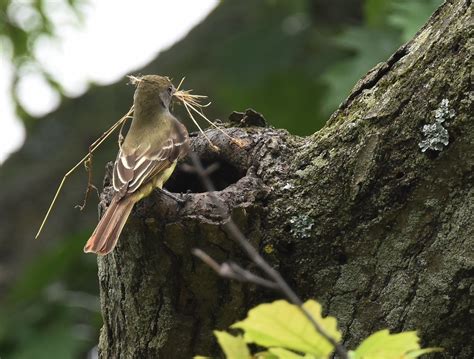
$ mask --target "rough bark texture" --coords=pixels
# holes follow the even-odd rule
[[[446,2],[411,42],[401,48],[385,63],[380,64],[358,83],[351,94],[322,130],[307,138],[295,137],[282,130],[263,127],[255,114],[249,113],[228,132],[247,141],[245,148],[239,148],[215,131],[207,132],[222,151],[213,153],[200,136],[193,139],[193,147],[207,164],[218,162],[221,167],[212,175],[231,214],[252,242],[283,275],[303,298],[317,298],[328,312],[338,318],[346,345],[351,348],[376,329],[385,328],[395,331],[418,329],[425,345],[445,347],[444,358],[474,358],[472,339],[473,252],[474,216],[474,129],[471,100],[472,14],[469,1]],[[275,294],[253,286],[222,280],[190,254],[190,248],[199,247],[220,261],[229,259],[249,265],[241,251],[221,230],[214,206],[194,175],[178,169],[168,186],[175,192],[191,190],[189,203],[181,210],[166,198],[151,196],[137,206],[114,253],[98,260],[104,322],[99,347],[102,358],[188,358],[195,354],[210,355],[218,351],[211,330],[224,328],[244,316],[249,307],[261,301],[275,298]],[[420,151],[419,144],[424,138],[423,125],[435,123],[436,113],[445,117],[443,124],[449,134],[449,144],[440,151]],[[441,113],[443,99],[451,111]]]

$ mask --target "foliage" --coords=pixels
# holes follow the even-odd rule
[[[402,41],[408,41],[412,38],[425,22],[428,15],[434,11],[442,2],[441,0],[426,0],[422,1],[402,0],[396,1],[392,0],[391,7],[392,5],[392,12],[387,17],[387,23],[401,31],[401,37]]]
[[[232,325],[231,328],[237,328],[243,330],[244,334],[235,336],[222,331],[214,331],[220,346],[228,359],[243,359],[247,358],[272,359],[319,359],[330,358],[334,348],[326,339],[317,332],[312,324],[297,306],[281,300],[268,304],[262,304],[250,310],[246,319]],[[348,353],[350,359],[413,359],[425,354],[442,350],[439,348],[429,348],[421,349],[416,332],[407,332],[396,334],[390,334],[388,330],[381,330],[371,335],[360,344],[357,349]],[[309,300],[303,305],[325,332],[337,342],[341,341],[341,334],[337,328],[337,320],[332,317],[322,317],[322,309],[320,304],[313,300]],[[247,344],[255,344],[266,349],[265,350],[252,355]]]
[[[25,120],[29,119],[20,102],[16,96],[16,88],[23,73],[30,71],[40,74],[49,84],[54,89],[62,95],[63,91],[61,84],[36,60],[35,47],[44,37],[52,38],[56,38],[60,30],[55,25],[53,13],[53,9],[59,6],[73,14],[76,19],[80,21],[82,17],[81,6],[85,0],[60,0],[53,3],[43,0],[31,0],[27,1],[11,0],[0,0],[0,47],[2,50],[2,55],[11,60],[13,67],[13,88],[12,95],[17,108],[18,114]]]
[[[355,351],[351,353],[351,359],[405,359],[416,358],[424,354],[443,350],[440,348],[429,348],[421,349],[419,343],[419,338],[415,331],[406,332],[395,334],[390,334],[388,330],[381,330],[373,334],[363,341]]]
[[[313,355],[317,357],[327,357],[332,351],[332,345],[313,328],[299,308],[284,301],[280,300],[269,304],[263,304],[249,311],[248,316],[245,320],[235,323],[231,328],[238,328],[244,331],[244,340],[248,343],[253,343],[267,347],[282,347],[298,352],[302,352]],[[337,329],[337,323],[335,318],[331,317],[322,318],[320,304],[314,301],[308,301],[303,305],[329,335],[339,341],[341,337],[341,333]]]
[[[365,0],[364,9],[365,22],[359,26],[348,26],[331,39],[335,46],[346,51],[347,57],[334,62],[321,76],[321,81],[328,86],[328,97],[324,104],[324,110],[330,114],[347,95],[356,82],[360,78],[371,68],[379,62],[386,59],[404,42],[410,40],[426,21],[432,12],[441,4],[443,0]]]
[[[356,23],[324,23],[324,13],[319,14],[311,12],[311,5],[319,0],[279,0],[262,2],[222,3],[221,7],[230,11],[214,11],[214,22],[222,15],[222,25],[228,27],[238,19],[242,25],[230,33],[211,31],[203,54],[202,44],[183,43],[184,50],[174,52],[173,60],[168,67],[168,58],[159,66],[161,70],[178,75],[189,74],[194,78],[192,86],[210,94],[213,100],[211,115],[221,117],[231,109],[244,109],[250,106],[267,115],[275,126],[285,128],[296,134],[309,134],[322,127],[329,116],[346,96],[355,82],[377,63],[384,60],[416,32],[442,0],[363,0],[364,19]],[[14,85],[18,82],[25,70],[40,72],[58,93],[63,94],[61,83],[54,78],[54,74],[47,73],[35,59],[35,47],[43,36],[55,37],[58,30],[55,26],[48,2],[41,0],[23,2],[12,0],[2,0],[0,11],[4,15],[0,27],[0,38],[12,61],[15,71]],[[86,0],[63,0],[59,3],[81,18],[81,8]],[[15,96],[13,97],[24,120],[30,119]],[[312,121],[302,121],[303,117]]]
[[[95,274],[95,262],[94,258],[83,256],[81,249],[86,235],[79,235],[68,238],[29,265],[24,274],[11,289],[0,310],[0,352],[4,357],[17,359],[22,358],[72,358],[81,356],[95,345],[101,320],[99,312],[96,283],[86,281]]]
[[[254,2],[256,9],[252,12],[248,11],[249,3],[245,1],[232,4],[232,16],[217,8],[213,18],[223,17],[220,26],[224,29],[221,33],[211,34],[205,55],[198,45],[189,44],[190,48],[183,54],[174,53],[172,72],[181,73],[186,71],[194,76],[189,78],[193,88],[199,88],[201,93],[208,93],[213,100],[213,105],[209,109],[211,117],[225,118],[229,108],[243,110],[250,106],[262,113],[277,127],[286,128],[293,134],[308,135],[322,127],[330,115],[347,95],[356,82],[377,63],[385,60],[417,29],[421,27],[442,0],[363,0],[364,17],[357,22],[347,23],[324,23],[325,13],[311,13],[311,4],[321,2],[317,0],[308,0],[305,7],[300,0],[295,6],[284,6],[288,1]],[[238,20],[242,24],[229,34],[225,32],[225,23],[233,23]],[[177,55],[183,60],[176,60]]]
[[[245,342],[241,336],[233,336],[227,332],[221,331],[213,331],[216,337],[221,348],[228,359],[237,359],[246,358],[250,357],[250,352]]]

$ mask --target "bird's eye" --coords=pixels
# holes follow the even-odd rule
[[[169,86],[167,90],[169,95],[172,95],[173,91],[173,87],[171,85],[170,88]]]

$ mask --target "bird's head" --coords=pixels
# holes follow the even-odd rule
[[[172,100],[173,96],[176,91],[176,89],[168,77],[156,75],[146,75],[139,77],[129,76],[131,83],[137,86],[134,97],[134,102],[135,108],[139,107],[146,108],[155,108],[155,110],[168,110]]]

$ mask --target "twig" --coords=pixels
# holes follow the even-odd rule
[[[107,138],[111,133],[127,119],[128,119],[133,112],[133,105],[126,114],[118,121],[105,132],[90,146],[89,151],[85,156],[64,175],[59,185],[51,203],[41,224],[35,237],[36,240],[39,236],[48,218],[51,211],[64,184],[67,177],[77,169],[82,163],[88,159],[91,155]]]
[[[324,330],[303,305],[303,302],[285,281],[278,271],[272,268],[249,242],[232,219],[230,217],[227,222],[222,225],[227,234],[239,244],[244,250],[248,256],[271,280],[275,285],[275,287],[293,303],[298,306],[301,311],[312,324],[316,331],[330,343],[334,346],[336,353],[343,359],[348,359],[347,349],[338,342]],[[210,195],[214,200],[217,207],[224,217],[227,212],[222,203],[215,194],[216,189],[206,172],[199,158],[196,153],[191,152],[190,156],[197,173]]]
[[[241,267],[237,264],[232,262],[226,262],[219,264],[211,257],[200,249],[193,249],[192,253],[199,258],[216,272],[219,276],[244,282],[250,282],[273,289],[278,289],[276,283],[273,282],[264,278],[260,277]]]

